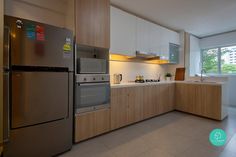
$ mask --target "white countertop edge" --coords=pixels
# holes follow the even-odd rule
[[[188,84],[194,84],[209,85],[223,85],[227,82],[203,82],[187,81],[161,81],[161,82],[145,83],[125,83],[115,84],[111,84],[111,88],[116,88],[129,87],[144,86],[158,85],[165,84],[183,83]]]
[[[125,83],[115,84],[111,84],[111,88],[115,88],[128,87],[144,86],[158,85],[163,84],[172,84],[176,82],[174,81],[161,81],[163,82],[159,82],[147,83]]]

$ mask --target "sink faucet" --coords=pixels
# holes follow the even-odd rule
[[[200,81],[203,82],[204,81],[203,74],[204,73],[206,73],[206,71],[207,70],[203,69],[201,71],[201,77]]]

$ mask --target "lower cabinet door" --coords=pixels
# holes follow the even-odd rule
[[[91,112],[79,114],[75,117],[75,142],[79,142],[90,138],[101,134],[106,132],[110,131],[110,109],[102,109],[92,112]]]
[[[111,130],[113,130],[127,125],[128,124],[127,117],[128,98],[128,88],[113,88],[111,91]]]
[[[143,118],[145,119],[155,116],[156,114],[157,109],[158,105],[158,101],[157,96],[158,90],[157,86],[144,86],[143,89]]]
[[[143,87],[132,87],[128,89],[128,104],[127,113],[127,123],[130,124],[143,120]]]

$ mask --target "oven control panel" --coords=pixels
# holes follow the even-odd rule
[[[108,74],[77,74],[76,77],[76,82],[78,83],[82,83],[97,82],[109,82],[110,80],[110,75]]]

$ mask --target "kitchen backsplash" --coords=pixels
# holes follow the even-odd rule
[[[136,75],[143,75],[144,77],[144,79],[157,79],[159,74],[161,74],[161,80],[165,79],[164,78],[164,76],[167,71],[167,65],[162,65],[150,64],[142,63],[128,62],[110,61],[110,67],[111,83],[113,83],[113,74],[119,73],[123,75],[123,78],[122,83],[125,83],[129,81],[134,81],[136,77]]]

